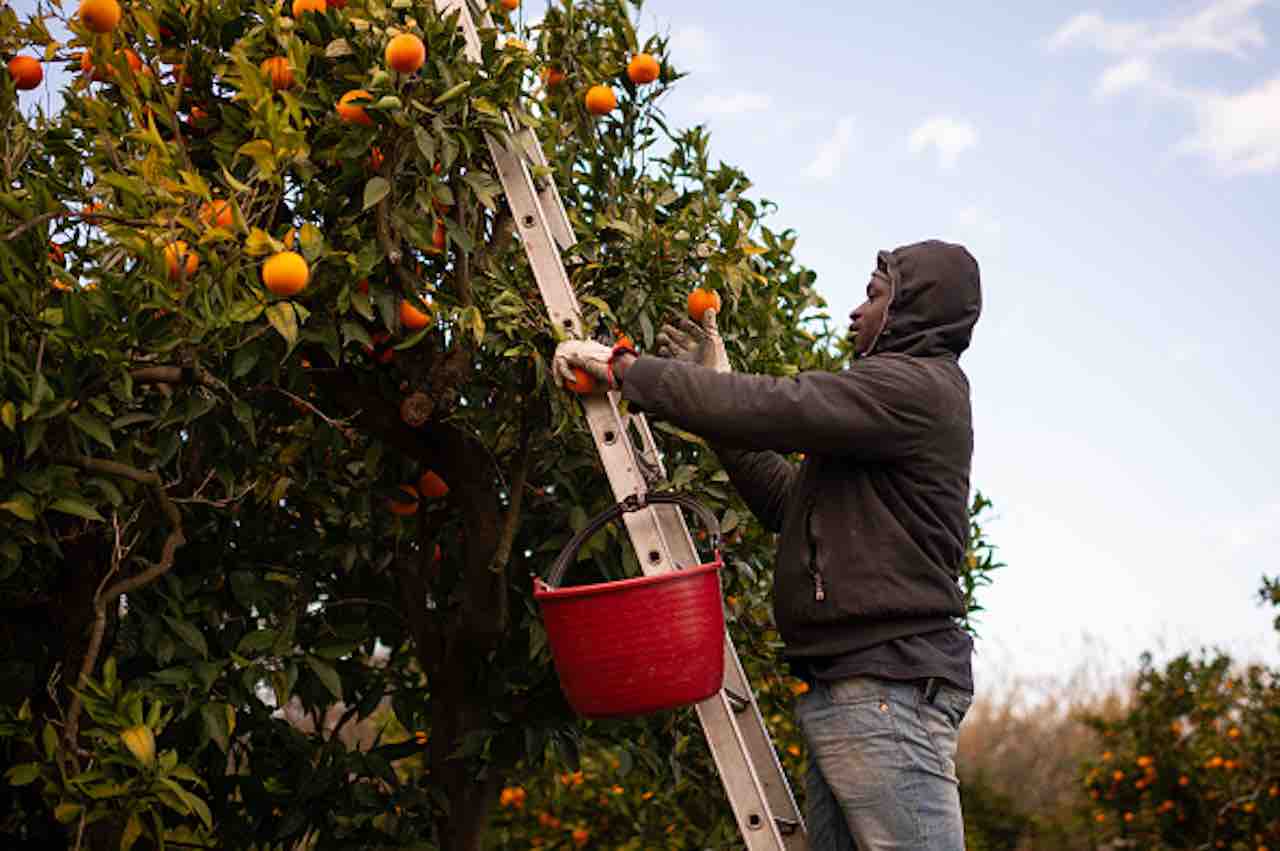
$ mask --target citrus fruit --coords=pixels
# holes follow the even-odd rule
[[[199,212],[199,220],[207,227],[232,228],[234,220],[233,210],[229,202],[224,199],[218,199],[201,205]]]
[[[364,109],[364,105],[352,102],[360,99],[372,101],[372,96],[368,91],[361,89],[347,91],[339,100],[336,109],[342,120],[348,123],[354,123],[366,126],[373,126],[373,120]]]
[[[521,0],[501,0],[502,7],[507,11],[515,11],[519,6]]]
[[[697,322],[701,322],[707,309],[714,309],[718,314],[721,307],[721,299],[718,293],[708,290],[698,288],[691,291],[687,299],[687,306],[690,317]]]
[[[544,85],[548,87],[555,87],[562,83],[566,78],[566,74],[561,69],[553,67],[547,67],[542,70],[541,75]]]
[[[106,33],[115,29],[119,22],[122,14],[121,8],[117,0],[82,0],[79,9],[79,17],[86,28],[96,33]]]
[[[8,70],[14,81],[15,88],[19,90],[30,90],[36,88],[41,82],[43,78],[43,71],[41,63],[35,57],[19,55],[10,59],[7,65]]]
[[[401,33],[390,40],[387,45],[385,51],[386,62],[388,66],[399,73],[410,74],[418,70],[424,63],[426,56],[425,45],[419,37],[410,33]]]
[[[324,13],[327,8],[326,0],[294,0],[292,7],[292,13],[295,18],[299,17],[308,12],[317,12]]]
[[[294,83],[294,76],[287,57],[277,56],[264,60],[260,65],[260,69],[269,77],[273,90],[279,91],[291,88]]]
[[[185,270],[185,277],[190,278],[198,268],[199,262],[198,254],[190,250],[188,245],[185,241],[177,240],[166,245],[163,251],[168,278],[172,280],[178,280],[181,273]]]
[[[659,63],[653,56],[647,53],[638,53],[628,62],[627,71],[628,77],[633,83],[638,85],[650,83],[658,78],[660,71]]]
[[[304,258],[294,251],[283,251],[275,254],[266,261],[262,268],[262,277],[264,285],[269,291],[278,296],[292,296],[306,288],[309,281],[309,268]]]
[[[400,489],[405,492],[410,501],[401,501],[397,499],[389,499],[389,505],[390,511],[394,514],[401,516],[407,516],[415,514],[418,508],[418,501],[419,495],[416,489],[411,485],[405,484],[400,486]]]
[[[347,0],[325,0],[328,8],[344,9],[347,4]]]
[[[590,393],[595,389],[596,383],[593,377],[580,367],[572,367],[572,372],[574,377],[572,381],[565,382],[564,386],[566,389],[579,394],[585,394]]]
[[[418,491],[424,497],[434,499],[441,498],[448,494],[449,488],[442,478],[433,471],[427,470],[420,478],[417,484]]]
[[[608,86],[600,84],[591,87],[585,97],[585,104],[588,111],[594,115],[604,115],[612,111],[617,105],[617,99],[612,89]]]
[[[412,330],[418,330],[427,326],[430,321],[430,314],[422,311],[406,300],[402,300],[399,309],[399,316],[401,324],[406,328]]]
[[[447,243],[447,230],[445,224],[441,221],[437,220],[433,234],[432,244],[436,251],[443,251]]]

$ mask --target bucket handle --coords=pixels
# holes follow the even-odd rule
[[[697,515],[708,532],[709,543],[715,554],[715,561],[721,561],[720,545],[721,541],[720,526],[714,513],[690,497],[673,493],[654,493],[650,494],[633,494],[594,517],[566,544],[555,561],[545,582],[546,587],[553,589],[559,585],[570,564],[575,559],[579,549],[585,541],[607,524],[617,520],[625,513],[641,509],[653,504],[675,504],[689,509]]]

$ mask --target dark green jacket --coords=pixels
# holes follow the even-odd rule
[[[958,363],[981,309],[978,265],[963,247],[929,241],[891,251],[892,298],[887,326],[871,352],[840,373],[806,372],[791,378],[721,373],[670,359],[642,356],[627,370],[623,394],[634,406],[705,438],[714,445],[738,492],[767,529],[780,533],[774,581],[774,613],[788,656],[834,656],[897,638],[945,628],[965,612],[957,580],[966,541],[970,466],[973,444],[968,381]],[[806,459],[797,466],[782,455],[802,451]]]

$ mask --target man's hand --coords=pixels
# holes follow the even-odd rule
[[[562,385],[573,383],[575,379],[573,372],[574,367],[581,369],[596,380],[596,386],[604,390],[617,388],[610,371],[609,362],[613,349],[591,340],[575,340],[560,343],[557,347],[553,360],[553,373],[558,382]]]
[[[658,355],[698,364],[725,373],[732,371],[723,342],[717,327],[715,310],[710,308],[705,311],[700,325],[687,317],[681,317],[675,324],[669,323],[663,325],[655,339]]]

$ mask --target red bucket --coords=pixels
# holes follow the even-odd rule
[[[715,694],[723,684],[725,626],[718,570],[724,565],[719,550],[719,527],[713,514],[692,500],[678,495],[656,494],[640,499],[632,497],[597,516],[572,539],[558,557],[547,581],[534,578],[534,596],[539,604],[561,686],[573,710],[588,718],[601,718],[638,715],[694,704]],[[567,588],[555,588],[587,538],[624,513],[657,502],[681,504],[693,509],[707,526],[715,560],[662,574]]]

